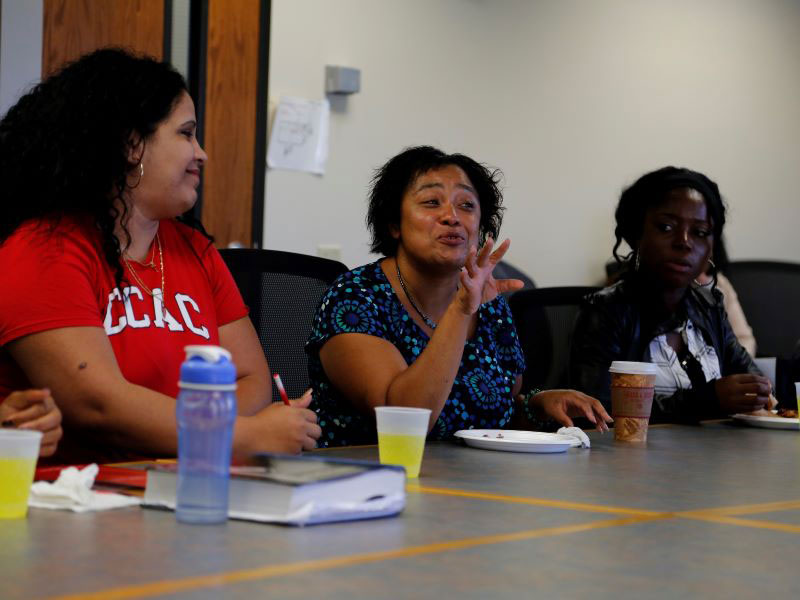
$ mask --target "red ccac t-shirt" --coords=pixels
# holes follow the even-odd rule
[[[105,329],[122,373],[128,381],[173,397],[177,396],[179,367],[184,358],[184,346],[192,344],[219,344],[218,328],[246,316],[248,312],[234,281],[218,252],[202,234],[176,221],[163,219],[158,227],[163,257],[165,291],[163,305],[158,294],[150,296],[124,266],[123,284],[118,287],[102,253],[100,233],[89,223],[73,218],[63,218],[54,227],[49,223],[26,223],[19,227],[0,247],[0,400],[12,391],[27,388],[31,385],[2,346],[24,336],[53,329],[80,326],[95,326]],[[131,262],[139,278],[151,290],[161,289],[161,271]],[[154,239],[149,255],[160,268],[159,248]]]

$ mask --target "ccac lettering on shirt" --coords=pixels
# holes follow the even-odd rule
[[[146,303],[145,297],[137,286],[125,286],[122,292],[116,287],[108,296],[108,302],[104,322],[104,327],[108,337],[122,332],[127,326],[136,329],[153,327],[164,328],[176,332],[181,332],[187,329],[197,335],[207,339],[211,338],[207,327],[195,325],[190,314],[190,309],[197,314],[201,313],[195,300],[186,294],[176,293],[175,298],[182,322],[175,318],[164,305],[160,288],[153,288],[152,304]],[[125,313],[120,315],[116,323],[113,322],[112,310],[115,303],[122,303]],[[144,309],[139,315],[134,309],[133,298],[138,299],[136,309]],[[148,314],[147,309],[152,307],[152,313]]]

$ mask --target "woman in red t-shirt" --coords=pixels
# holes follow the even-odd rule
[[[33,88],[0,121],[0,175],[4,188],[4,201],[0,205],[0,270],[3,289],[15,292],[0,294],[0,398],[25,387],[49,387],[63,412],[65,434],[56,460],[75,462],[124,459],[133,456],[163,456],[176,454],[175,394],[179,367],[186,344],[218,344],[229,350],[238,369],[238,417],[234,431],[234,455],[242,459],[257,451],[296,452],[314,447],[320,433],[315,414],[308,409],[309,393],[289,406],[272,402],[268,366],[244,304],[229,272],[197,220],[185,216],[196,202],[201,169],[208,157],[197,142],[195,109],[183,79],[170,65],[115,49],[101,49],[71,63]]]

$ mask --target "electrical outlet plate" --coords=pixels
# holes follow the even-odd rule
[[[317,247],[317,255],[320,257],[338,261],[341,261],[342,254],[342,250],[340,244],[319,244]]]

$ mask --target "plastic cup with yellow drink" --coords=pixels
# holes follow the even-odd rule
[[[408,478],[418,478],[422,460],[430,415],[430,409],[405,407],[392,407],[384,406],[375,408],[380,462],[384,464],[400,465],[404,467]]]
[[[798,407],[798,416],[800,416],[800,382],[795,382],[796,396],[797,403]]]
[[[29,430],[11,429],[2,428],[0,432],[0,518],[12,519],[25,517],[27,513],[28,498],[33,478],[43,432]]]
[[[651,412],[657,367],[651,363],[623,361],[613,361],[609,370],[611,377],[611,388],[612,416],[614,420],[614,432],[616,441],[645,443],[647,439],[649,420]]]

